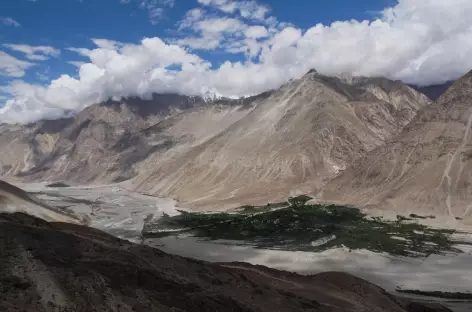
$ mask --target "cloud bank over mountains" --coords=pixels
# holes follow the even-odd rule
[[[135,95],[147,97],[154,92],[162,93],[169,92],[190,95],[203,95],[209,93],[231,97],[252,95],[278,87],[291,78],[298,78],[312,68],[329,75],[349,73],[354,75],[381,76],[422,85],[444,82],[458,77],[472,68],[472,0],[401,0],[395,5],[380,12],[378,18],[368,21],[340,21],[327,25],[318,24],[308,29],[301,29],[294,25],[278,21],[266,4],[249,1],[216,0],[198,0],[198,7],[190,10],[176,26],[182,36],[167,38],[144,38],[138,43],[116,42],[105,38],[93,39],[96,48],[88,49],[77,47],[69,49],[89,59],[84,63],[69,60],[78,67],[78,76],[63,75],[46,85],[34,85],[18,79],[0,88],[1,92],[11,97],[0,110],[0,121],[25,123],[44,118],[57,118],[63,116],[64,112],[78,111],[91,104],[113,98]],[[57,48],[30,49],[27,45],[7,45],[11,49],[24,52],[26,59],[20,60],[5,52],[0,52],[0,75],[19,78],[38,61],[59,55]],[[238,62],[227,61],[217,66],[199,55],[202,51],[222,51],[228,54],[243,54],[245,60]]]

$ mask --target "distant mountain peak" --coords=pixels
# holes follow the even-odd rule
[[[336,76],[336,77],[342,81],[343,82],[349,84],[353,84],[355,81],[357,77],[353,75],[350,73],[342,73]]]
[[[347,72],[335,75],[326,75],[320,72],[315,69],[310,69],[305,76],[316,77],[329,77],[334,78],[332,77],[338,78],[341,82],[349,84],[352,84],[355,77],[356,79],[357,77]]]
[[[307,75],[310,74],[318,74],[318,71],[315,69],[314,68],[310,69],[307,73]]]
[[[211,102],[224,98],[222,95],[215,91],[207,90],[202,95],[203,100],[206,102]]]

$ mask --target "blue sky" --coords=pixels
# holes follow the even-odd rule
[[[0,33],[0,42],[18,44],[25,44],[37,46],[51,46],[61,49],[61,55],[56,58],[51,58],[28,72],[24,79],[29,82],[46,83],[45,78],[56,78],[63,73],[74,74],[76,67],[66,62],[72,60],[83,61],[84,59],[74,53],[63,49],[69,47],[80,47],[93,48],[92,38],[104,38],[124,42],[138,42],[144,37],[159,37],[164,38],[174,36],[178,22],[184,18],[186,11],[199,6],[195,0],[176,0],[173,6],[157,5],[165,9],[162,17],[155,22],[150,21],[148,9],[140,8],[140,1],[130,1],[124,4],[117,0],[2,0],[0,4],[0,11],[2,15],[10,17],[22,25],[18,27],[2,27]],[[380,10],[395,2],[391,0],[365,0],[361,1],[343,0],[318,1],[304,0],[287,1],[283,0],[268,0],[263,3],[270,6],[273,14],[279,19],[306,29],[318,23],[329,24],[337,20],[362,19],[371,19],[379,15]],[[217,63],[227,60],[240,60],[242,56],[215,52],[203,53],[207,59]],[[22,55],[17,52],[10,52],[17,57]],[[2,77],[0,83],[4,83],[8,78]]]
[[[279,86],[290,78],[296,78],[313,67],[326,74],[381,75],[411,83],[430,84],[456,78],[472,67],[472,23],[469,17],[472,13],[472,0],[365,0],[361,1],[345,0],[319,1],[315,0],[1,0],[0,5],[0,105],[0,121],[30,121],[41,118],[60,116],[62,111],[77,110],[107,98],[134,95],[146,96],[153,92],[177,92],[192,95],[213,94],[236,97],[254,94]]]

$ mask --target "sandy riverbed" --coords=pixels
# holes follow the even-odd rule
[[[348,250],[344,248],[332,249],[319,253],[256,249],[249,246],[236,246],[230,242],[209,242],[186,236],[180,236],[143,240],[147,244],[173,254],[214,262],[225,262],[240,261],[305,274],[314,274],[327,271],[342,271],[354,274],[393,292],[397,286],[407,289],[436,290],[458,292],[472,292],[472,249],[465,249],[463,254],[435,255],[424,258],[404,258],[375,253],[365,250]],[[148,196],[128,191],[119,185],[58,188],[48,188],[43,184],[21,185],[21,187],[55,207],[65,207],[79,215],[84,215],[90,218],[90,225],[125,239],[137,242],[143,242],[141,233],[146,217],[152,214],[155,219],[165,213],[171,215],[179,214],[177,203],[173,199]],[[472,241],[472,234],[464,238]],[[457,308],[457,311],[467,311],[462,308]]]

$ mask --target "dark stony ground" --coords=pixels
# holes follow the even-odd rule
[[[59,223],[51,223],[19,213],[11,215],[0,213],[0,311],[25,311],[32,312],[55,311],[61,312],[78,311],[273,311],[401,311],[421,312],[450,311],[438,305],[427,306],[392,296],[380,288],[363,280],[344,273],[325,273],[313,276],[301,276],[294,274],[242,263],[212,264],[170,255],[156,249],[127,242],[93,229],[82,226]]]

